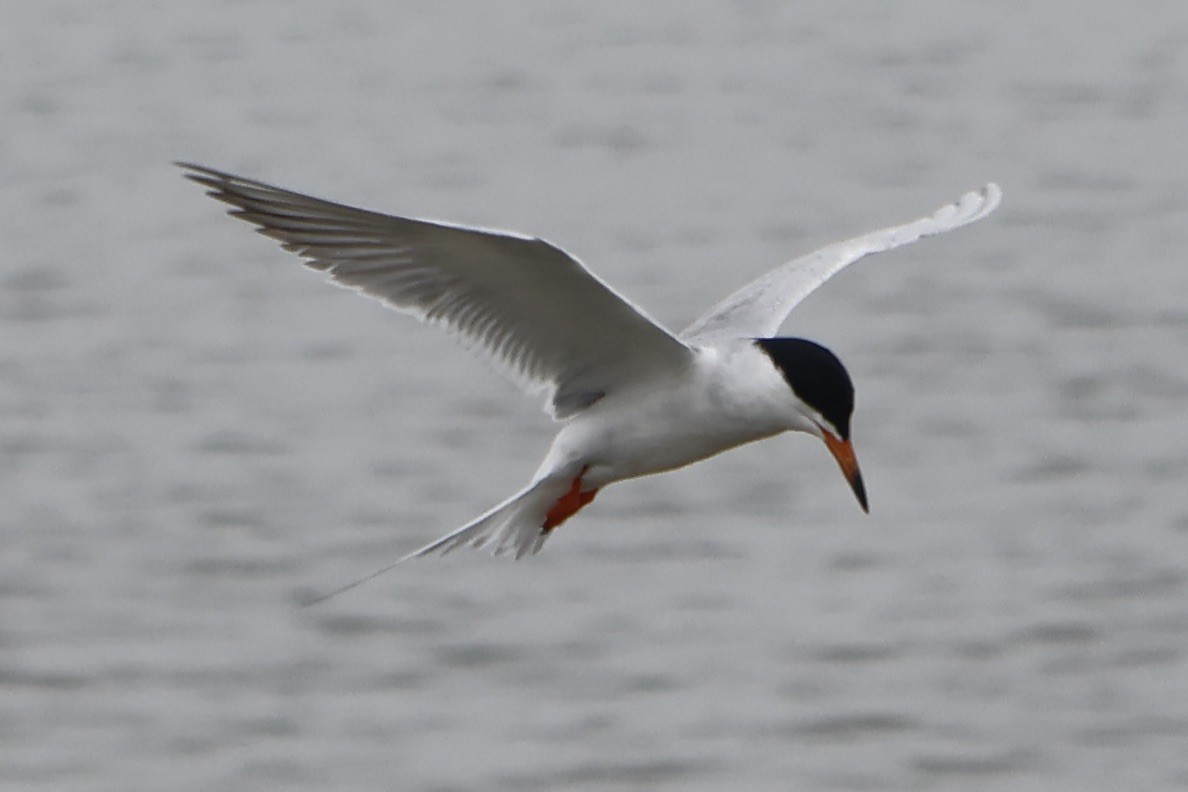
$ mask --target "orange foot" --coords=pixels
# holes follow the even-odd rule
[[[578,475],[573,479],[570,489],[554,503],[547,513],[542,528],[546,534],[564,522],[582,508],[593,500],[598,491],[597,488],[585,492],[581,491],[582,477],[588,469],[588,465],[582,468]]]

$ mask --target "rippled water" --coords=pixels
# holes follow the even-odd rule
[[[1188,453],[1187,266],[1188,12],[1181,3],[1067,4],[697,2],[670,11],[631,3],[336,3],[201,0],[183,5],[39,0],[9,3],[0,33],[0,234],[7,252],[0,280],[0,785],[19,790],[649,790],[1168,789],[1188,787]],[[515,564],[470,553],[409,565],[316,609],[297,603],[359,575],[461,523],[524,482],[552,433],[534,406],[437,333],[330,286],[220,211],[166,163],[186,158],[362,205],[542,234],[587,259],[596,271],[674,327],[752,275],[824,241],[917,216],[991,178],[1004,185],[1005,206],[985,224],[856,265],[803,305],[786,327],[835,348],[858,382],[856,436],[874,511],[863,517],[824,451],[805,438],[778,438],[675,474],[611,488],[532,560]]]

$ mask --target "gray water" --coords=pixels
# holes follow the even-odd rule
[[[0,645],[0,785],[13,790],[1135,790],[1188,788],[1188,354],[1188,7],[1182,3],[778,2],[413,2],[14,0],[0,25]],[[821,444],[801,436],[773,439],[676,473],[613,487],[554,536],[540,556],[517,564],[471,552],[410,564],[316,609],[298,603],[367,572],[465,521],[525,482],[553,431],[534,404],[441,334],[332,286],[222,212],[167,163],[182,157],[354,204],[538,234],[561,244],[673,328],[745,280],[816,245],[923,214],[992,178],[1005,188],[1004,207],[981,225],[856,264],[801,306],[785,328],[831,346],[857,380],[856,441],[873,508],[863,517]]]

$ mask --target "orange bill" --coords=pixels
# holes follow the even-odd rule
[[[860,505],[864,512],[869,512],[867,498],[859,467],[850,439],[842,440],[825,429],[822,435],[827,447],[838,463],[845,477],[849,483]]]

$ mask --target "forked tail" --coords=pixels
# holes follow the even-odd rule
[[[516,559],[538,552],[553,527],[547,523],[551,508],[565,496],[570,483],[561,480],[547,478],[536,481],[528,487],[459,529],[405,556],[402,560],[433,555],[444,555],[460,547],[468,546],[477,549],[487,549],[495,556],[513,554]]]
[[[537,553],[553,529],[583,506],[592,500],[597,490],[583,492],[581,480],[584,469],[575,478],[550,477],[537,480],[529,486],[462,527],[433,542],[362,578],[331,592],[306,601],[306,606],[319,603],[374,579],[409,559],[434,555],[445,555],[460,547],[467,546],[478,549],[489,549],[494,556],[513,554],[516,559]]]

